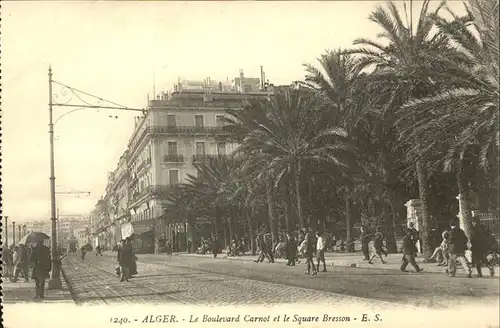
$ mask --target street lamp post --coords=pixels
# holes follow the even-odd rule
[[[5,216],[5,230],[4,228],[5,232],[5,246],[3,247],[9,247],[8,240],[8,216]]]
[[[21,231],[22,227],[20,224],[18,227],[18,240],[20,241],[22,237],[21,235]]]
[[[12,222],[13,239],[13,245],[15,246],[16,241],[15,240],[15,232],[16,234],[15,227],[15,221]]]
[[[50,153],[50,176],[51,216],[51,246],[52,268],[51,277],[48,284],[48,289],[61,289],[62,285],[60,277],[60,264],[59,255],[57,249],[57,235],[56,202],[55,179],[54,148],[54,126],[56,122],[64,116],[76,111],[84,109],[106,109],[132,111],[138,111],[146,114],[144,109],[131,108],[124,106],[118,104],[90,94],[53,80],[51,67],[49,66],[48,76],[49,78],[49,131]],[[87,105],[75,105],[68,102],[62,103],[53,100],[53,96],[52,87],[53,83],[63,88],[71,94],[75,96]],[[54,123],[53,118],[53,106],[62,107],[77,108],[58,117]],[[82,96],[91,97],[98,102],[94,105],[83,100]],[[110,106],[102,105],[105,103],[112,105]]]
[[[62,289],[62,283],[60,277],[60,272],[57,249],[56,211],[55,182],[54,146],[54,133],[53,114],[52,91],[52,70],[49,65],[49,74],[48,72],[49,80],[49,131],[50,153],[50,178],[49,176],[50,184],[51,208],[51,248],[52,270],[51,276],[48,285],[49,289]]]

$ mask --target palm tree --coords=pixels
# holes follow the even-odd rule
[[[390,89],[390,97],[383,111],[383,116],[393,123],[398,114],[398,110],[402,104],[411,98],[427,96],[433,87],[432,82],[421,78],[418,70],[426,60],[425,53],[434,52],[444,52],[448,50],[448,45],[443,35],[433,33],[434,21],[429,19],[430,12],[429,7],[430,1],[426,0],[422,5],[416,26],[413,23],[413,4],[410,0],[409,13],[405,2],[403,12],[406,18],[406,23],[404,23],[401,13],[393,2],[389,2],[386,7],[379,7],[370,15],[370,19],[384,30],[378,37],[382,42],[363,39],[358,39],[353,43],[359,47],[349,53],[360,55],[358,64],[361,69],[374,68],[371,76],[385,92],[377,92],[385,97]],[[427,174],[424,161],[418,160],[416,164],[416,173],[418,178],[419,192],[422,209],[422,236],[425,255],[433,251],[428,235],[433,225],[430,216],[428,208],[428,194],[426,182]],[[436,16],[444,4],[441,4],[434,12]],[[412,142],[417,144],[422,141],[417,139]]]
[[[286,197],[293,196],[295,202],[294,209],[296,222],[302,228],[306,226],[302,211],[301,178],[302,166],[314,164],[329,165],[337,176],[348,176],[347,172],[354,161],[355,154],[354,147],[348,143],[346,130],[338,127],[331,127],[331,113],[324,104],[323,100],[311,91],[295,90],[278,91],[267,100],[254,99],[249,101],[243,109],[238,111],[230,110],[229,114],[234,118],[229,119],[227,129],[244,137],[241,140],[237,153],[244,154],[248,160],[247,169],[260,172],[272,181],[272,185],[276,187],[286,180],[290,181],[293,188],[289,188]]]
[[[387,136],[393,135],[392,127],[385,127],[383,119],[375,110],[378,101],[378,97],[369,97],[370,77],[362,72],[363,67],[359,65],[353,55],[348,54],[339,49],[335,51],[328,51],[317,60],[322,68],[318,69],[309,64],[305,65],[307,74],[305,79],[308,85],[326,96],[335,114],[335,124],[339,123],[347,129],[357,146],[364,161],[363,165],[367,171],[367,175],[357,180],[366,185],[375,182],[373,186],[379,186],[382,179],[387,191],[384,195],[389,195],[388,199],[395,198],[390,191],[398,171],[394,169],[394,159],[391,155],[391,140],[387,140]],[[345,199],[347,236],[348,247],[353,250],[351,227],[353,221],[352,217],[353,203],[352,194],[357,191],[352,188],[345,188],[348,192]],[[388,249],[392,252],[397,252],[394,230],[393,215],[386,215]],[[380,174],[375,175],[380,179],[376,181],[374,174],[377,170]]]
[[[499,115],[498,46],[499,42],[498,11],[498,0],[471,0],[466,8],[467,16],[460,17],[451,12],[454,20],[448,21],[438,16],[433,17],[441,33],[447,37],[449,44],[460,56],[449,57],[433,53],[431,60],[438,63],[439,70],[422,67],[434,81],[446,81],[441,87],[440,92],[431,96],[412,99],[403,108],[408,112],[415,113],[420,118],[414,128],[408,129],[405,138],[425,138],[430,141],[425,148],[414,149],[413,157],[416,152],[428,156],[435,155],[437,149],[445,149],[435,161],[436,165],[442,165],[446,169],[453,169],[457,171],[457,180],[459,188],[461,207],[460,211],[466,222],[465,231],[469,232],[472,218],[468,182],[464,172],[467,157],[474,152],[479,159],[480,166],[493,168],[494,173],[498,171],[499,141],[500,130],[498,125]]]

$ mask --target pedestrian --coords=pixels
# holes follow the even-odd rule
[[[325,255],[325,251],[327,246],[326,239],[321,233],[320,231],[317,231],[316,234],[317,241],[316,246],[316,261],[317,259],[316,271],[319,272],[319,268],[321,261],[323,264],[323,268],[322,272],[327,272],[326,266]]]
[[[130,243],[126,240],[123,241],[123,245],[121,248],[118,253],[118,262],[120,266],[121,276],[121,282],[125,281],[129,281],[128,280],[130,276],[130,269],[132,265],[133,259],[133,252],[131,243]]]
[[[363,260],[370,260],[369,251],[369,238],[368,231],[367,227],[363,225],[363,226],[360,227],[361,234],[360,236],[362,247],[362,251],[364,256]]]
[[[219,250],[218,247],[218,240],[216,236],[214,235],[212,238],[212,247],[213,257],[216,258]]]
[[[423,270],[418,265],[415,260],[415,255],[417,251],[413,236],[413,232],[410,230],[408,230],[403,238],[403,254],[402,263],[400,269],[403,272],[408,272],[406,269],[408,264],[411,264],[415,268],[416,272],[420,272]]]
[[[486,258],[487,254],[490,250],[490,239],[487,232],[484,228],[480,223],[478,217],[474,217],[472,221],[472,227],[470,237],[470,242],[471,246],[470,248],[472,255],[472,263],[476,268],[478,277],[482,277],[482,270],[481,268],[483,264],[488,267],[491,276],[494,276],[494,269],[493,267]]]
[[[266,244],[267,257],[270,259],[270,263],[274,263],[274,258],[272,238],[270,234],[265,234],[264,236],[264,240]]]
[[[471,278],[471,269],[467,260],[465,257],[465,252],[467,249],[467,244],[468,240],[463,230],[459,228],[459,220],[456,218],[451,221],[450,239],[449,240],[448,249],[450,256],[448,270],[448,276],[455,277],[457,266],[457,261],[459,261],[464,269],[468,272],[468,277]]]
[[[44,299],[45,283],[46,279],[49,277],[52,265],[49,248],[40,241],[37,241],[32,244],[32,249],[30,261],[33,265],[32,277],[35,281],[35,286],[36,290],[35,299]]]
[[[15,252],[13,257],[14,265],[14,275],[11,279],[12,282],[17,282],[20,273],[23,277],[25,282],[29,282],[29,261],[27,247],[21,244],[21,245],[15,247]]]
[[[257,237],[257,244],[259,251],[259,255],[257,259],[253,261],[257,263],[263,262],[264,258],[267,258],[269,263],[273,262],[272,261],[272,260],[269,256],[268,243],[264,240],[265,237],[263,233],[259,233]]]
[[[383,248],[383,240],[384,238],[381,232],[377,229],[373,242],[374,242],[373,250],[373,254],[368,263],[373,265],[373,259],[378,256],[383,264],[386,264],[382,256]]]
[[[412,237],[412,239],[416,245],[416,253],[421,253],[422,249],[421,240],[420,235],[418,231],[414,226],[414,223],[410,221],[408,229],[411,233]]]
[[[87,249],[86,245],[85,245],[81,247],[80,252],[81,260],[83,261],[85,260],[86,252],[87,254]]]
[[[293,235],[289,232],[287,235],[286,252],[286,256],[288,261],[286,265],[291,266],[295,266],[296,261],[297,257],[297,243]]]
[[[10,247],[4,247],[2,250],[2,260],[4,264],[3,266],[4,272],[4,276],[7,278],[12,278],[13,274],[13,270],[14,266],[13,261],[13,255],[12,248]]]
[[[96,249],[96,256],[103,256],[102,254],[102,250],[100,246],[98,245],[97,244],[95,251]]]
[[[313,271],[312,275],[316,275],[317,273],[316,267],[314,263],[313,256],[315,252],[315,248],[316,244],[315,242],[315,238],[313,234],[312,229],[308,229],[310,230],[305,234],[305,250],[307,270],[305,273],[307,274],[311,274],[311,267]]]

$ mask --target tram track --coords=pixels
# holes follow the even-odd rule
[[[107,280],[101,278],[106,278],[108,277],[103,277],[92,272],[92,271],[71,259],[68,259],[69,263],[72,267],[74,272],[79,271],[76,275],[81,277],[83,272],[83,279],[76,281],[71,281],[73,277],[69,278],[67,273],[65,274],[69,289],[76,304],[87,303],[96,304],[103,303],[107,305],[111,303],[108,299],[119,299],[125,303],[131,304],[131,302],[124,297],[114,288],[107,284]],[[78,296],[82,294],[75,285],[82,284],[90,291],[97,296],[98,300],[88,300],[88,298]],[[90,276],[94,279],[87,280]],[[73,268],[78,268],[77,271]]]
[[[90,262],[83,262],[73,259],[68,259],[68,264],[73,267],[83,272],[83,274],[86,280],[82,279],[73,283],[68,279],[68,286],[76,303],[96,303],[95,301],[87,299],[90,297],[78,296],[82,293],[75,289],[75,285],[82,284],[99,298],[99,301],[108,305],[112,303],[123,303],[132,304],[160,301],[165,302],[165,297],[173,303],[190,304],[190,303],[174,295],[170,294],[171,292],[150,285],[150,284],[134,281],[137,278],[133,278],[124,283],[118,281],[116,273],[98,266]],[[138,294],[134,294],[134,289],[143,292]],[[120,284],[118,289],[113,285],[117,283]],[[77,276],[82,274],[82,272],[74,272]],[[89,276],[93,279],[88,280]],[[110,299],[114,299],[111,303]]]

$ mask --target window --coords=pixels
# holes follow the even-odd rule
[[[170,155],[176,156],[177,154],[177,142],[168,142],[167,145],[167,154]]]
[[[226,146],[224,142],[220,142],[218,143],[217,144],[217,151],[218,155],[223,156],[227,155],[226,154]]]
[[[174,185],[179,184],[179,170],[169,170],[169,183],[170,185]]]
[[[220,127],[224,125],[223,118],[224,120],[224,115],[216,115],[216,124],[219,128]]]
[[[195,115],[195,127],[199,128],[203,128],[204,126],[204,120],[203,115]]]
[[[252,88],[250,84],[244,84],[244,91],[245,93],[249,93],[252,92]]]
[[[205,142],[196,142],[196,155],[205,155]]]
[[[167,115],[167,126],[170,127],[176,127],[176,115]]]

